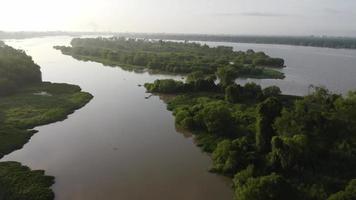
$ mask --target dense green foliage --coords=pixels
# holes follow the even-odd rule
[[[177,126],[191,131],[196,136],[197,144],[207,151],[212,153],[213,165],[211,171],[233,177],[235,196],[237,200],[278,199],[276,200],[293,199],[319,200],[328,199],[354,199],[355,183],[350,180],[356,178],[356,103],[356,92],[352,92],[347,96],[336,95],[322,88],[315,88],[314,92],[304,97],[297,97],[282,95],[280,89],[274,86],[263,89],[252,82],[244,86],[226,83],[215,85],[212,90],[179,90],[180,94],[168,102],[168,109],[173,111]],[[154,91],[159,93],[177,93],[174,87],[167,87],[163,92],[159,89]],[[145,84],[149,92],[152,87],[158,88],[161,82],[157,80],[154,84]],[[163,80],[180,85],[187,85],[195,82],[184,83],[171,80]]]
[[[270,78],[284,78],[283,73],[270,68],[284,68],[284,60],[279,58],[272,58],[261,52],[255,52],[251,49],[246,52],[235,52],[232,47],[221,46],[213,47],[196,43],[161,41],[153,41],[136,39],[118,38],[74,38],[71,43],[72,47],[56,46],[54,48],[61,50],[63,54],[71,55],[76,58],[95,61],[111,65],[118,65],[125,68],[132,69],[132,68],[147,69],[151,71],[174,73],[193,73],[198,71],[206,75],[210,75],[215,73],[219,67],[231,67],[236,73],[235,79],[239,76],[243,77]]]
[[[155,83],[146,83],[145,86],[148,91],[154,93],[178,93],[194,91],[207,91],[205,92],[212,91],[217,91],[221,88],[220,87],[215,85],[214,81],[210,79],[200,79],[195,81],[191,81],[187,83],[183,83],[182,81],[177,81],[170,79],[165,79],[161,80],[157,80],[153,82]]]
[[[219,35],[185,34],[163,34],[141,33],[121,33],[117,35],[128,37],[133,37],[151,39],[174,40],[200,41],[211,41],[222,42],[245,43],[272,44],[294,45],[301,46],[326,47],[331,48],[339,48],[356,49],[356,37],[346,37],[308,36],[260,36],[226,35]]]
[[[348,184],[344,190],[332,195],[327,199],[329,200],[349,200],[356,199],[356,179],[352,179]]]
[[[37,83],[41,82],[41,76],[40,67],[33,62],[32,58],[26,55],[23,51],[14,49],[13,48],[3,44],[0,44],[0,96],[6,95],[14,92],[23,86],[28,84]]]
[[[14,49],[3,44],[0,44],[0,158],[14,150],[21,148],[31,137],[36,131],[31,129],[36,126],[46,124],[64,119],[75,110],[85,105],[93,97],[89,94],[81,91],[80,87],[74,85],[64,84],[57,84],[46,82],[42,82],[39,67],[33,62],[31,57],[27,56],[23,51]],[[49,187],[54,183],[54,177],[45,176],[43,171],[32,171],[28,168],[14,162],[0,162],[0,199],[13,200],[49,200],[54,198],[54,194]]]
[[[256,133],[256,148],[261,152],[266,152],[270,151],[271,147],[271,140],[275,133],[272,127],[272,125],[275,119],[279,116],[281,112],[282,106],[278,99],[273,97],[267,99],[258,105],[256,110],[257,114]]]
[[[39,125],[47,124],[56,121],[65,119],[67,115],[71,113],[75,110],[85,105],[93,97],[89,94],[81,91],[81,89],[77,86],[65,84],[55,84],[45,82],[25,87],[21,89],[15,94],[0,98],[0,157],[14,150],[22,147],[22,145],[26,143],[34,132],[26,130]]]
[[[28,167],[20,165],[22,164],[15,162],[0,162],[0,199],[5,200],[50,200],[54,199],[54,194],[49,187],[54,183],[54,177],[44,175],[44,171],[40,170],[35,170],[31,171]]]
[[[238,183],[234,186],[236,187],[235,194],[238,200],[283,200],[287,199],[290,200],[294,200],[298,199],[298,194],[294,188],[289,184],[283,176],[272,173],[272,174],[264,176],[255,177],[251,177],[247,178],[244,182],[240,179]]]

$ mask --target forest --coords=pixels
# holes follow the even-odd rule
[[[144,84],[148,92],[160,95],[170,94],[175,96],[167,101],[167,108],[174,113],[176,126],[187,130],[193,133],[197,144],[205,151],[211,154],[213,162],[210,172],[218,173],[232,178],[235,200],[282,200],[286,199],[307,200],[351,200],[356,199],[356,173],[356,164],[356,92],[351,92],[346,96],[331,93],[326,88],[313,87],[313,92],[302,97],[283,95],[277,86],[271,86],[263,89],[255,83],[248,83],[244,86],[236,84],[230,81],[223,81],[217,84],[203,77],[193,76],[185,82],[168,79]]]
[[[269,44],[293,45],[298,46],[326,47],[327,48],[335,48],[356,49],[356,37],[345,37],[311,36],[271,36],[237,35],[219,35],[197,34],[177,34],[143,33],[118,33],[117,36],[131,37],[149,39],[174,40],[200,41],[224,42],[243,43]]]
[[[41,76],[40,67],[33,62],[32,58],[26,55],[23,51],[14,49],[13,48],[0,43],[0,96],[7,95],[16,92],[17,90],[25,85],[35,83],[40,83],[42,80]]]
[[[245,52],[240,51],[236,52],[233,48],[224,46],[212,47],[196,43],[182,42],[158,41],[144,40],[120,37],[106,38],[98,38],[74,38],[71,42],[71,47],[61,46],[55,46],[54,48],[62,51],[63,54],[70,55],[76,58],[95,61],[110,65],[118,65],[121,67],[146,69],[157,72],[183,74],[200,71],[207,75],[215,73],[219,68],[227,68],[240,76],[260,78],[275,78],[279,79],[284,78],[283,73],[277,70],[285,67],[283,58],[272,58],[262,52],[254,52],[252,49]]]
[[[79,86],[46,82],[42,82],[40,68],[23,50],[17,50],[2,43],[0,45],[0,158],[13,151],[21,148],[37,131],[32,129],[36,126],[46,124],[65,119],[67,115],[89,102],[92,97],[89,93],[82,92]],[[50,200],[54,199],[54,194],[51,188],[54,182],[54,177],[45,175],[43,170],[33,170],[16,162],[0,162],[0,199],[13,200]]]
[[[282,36],[244,35],[229,35],[223,34],[219,35],[205,34],[181,34],[147,33],[127,33],[95,32],[66,32],[60,31],[38,32],[8,32],[0,31],[0,39],[18,39],[39,37],[54,36],[75,36],[77,37],[83,35],[105,35],[109,36],[114,34],[116,36],[120,37],[141,38],[145,39],[166,40],[176,40],[199,41],[224,42],[243,43],[272,44],[303,46],[334,48],[356,49],[356,38],[354,37],[311,36]]]

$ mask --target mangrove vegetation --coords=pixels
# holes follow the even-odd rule
[[[157,80],[153,83],[145,83],[148,92],[160,94],[174,94],[174,98],[169,99],[166,107],[174,113],[176,125],[193,133],[197,144],[205,151],[211,154],[213,162],[211,172],[222,174],[232,178],[236,200],[283,200],[287,199],[306,200],[351,200],[356,198],[356,169],[356,92],[351,92],[346,96],[335,94],[324,88],[314,87],[314,91],[307,95],[302,97],[283,95],[278,87],[274,86],[264,88],[254,83],[248,83],[243,86],[224,80],[217,84],[210,80],[203,77],[189,82],[184,82],[172,80]]]
[[[22,147],[31,137],[35,132],[34,127],[65,119],[69,113],[70,114],[90,101],[92,97],[89,93],[82,92],[80,87],[74,85],[51,83],[42,81],[40,67],[34,63],[31,57],[21,50],[17,50],[2,43],[0,45],[0,158],[9,153]],[[54,182],[54,177],[44,175],[44,172],[40,170],[32,170],[16,162],[0,162],[0,199],[13,200],[53,200],[54,194],[50,187]]]
[[[285,67],[283,58],[272,58],[262,52],[254,52],[252,49],[245,52],[235,52],[232,47],[221,46],[213,47],[196,43],[184,42],[180,42],[144,40],[120,37],[106,38],[98,38],[74,38],[71,42],[71,47],[61,46],[55,46],[54,48],[60,50],[63,54],[70,55],[77,59],[94,61],[109,65],[119,66],[125,69],[146,69],[153,72],[186,74],[199,71],[207,75],[214,74],[220,68],[226,68],[226,70],[233,71],[236,76],[244,77],[267,78],[273,78],[280,79],[284,78],[284,74],[278,70]]]

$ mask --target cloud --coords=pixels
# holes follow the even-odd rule
[[[223,17],[243,16],[258,17],[281,17],[292,16],[289,14],[281,13],[263,12],[236,12],[234,13],[215,13],[211,14],[214,16]]]
[[[346,12],[344,11],[332,8],[325,8],[324,11],[325,12],[328,14],[343,14]]]

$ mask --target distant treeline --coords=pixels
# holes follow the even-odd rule
[[[122,66],[140,67],[146,69],[162,72],[179,73],[190,73],[199,71],[205,74],[213,74],[217,72],[219,68],[227,68],[234,72],[235,76],[246,76],[260,78],[284,78],[281,72],[269,68],[284,68],[284,60],[280,58],[272,58],[262,52],[255,52],[249,49],[247,52],[237,51],[233,51],[233,48],[224,46],[212,47],[195,43],[185,42],[153,41],[120,37],[106,38],[98,38],[74,38],[71,43],[72,47],[56,46],[54,48],[61,50],[63,54],[71,55],[75,57],[85,59]]]
[[[62,36],[66,35],[73,36],[92,35],[113,36],[111,35],[130,37],[151,39],[172,40],[204,41],[226,42],[241,43],[273,44],[293,45],[302,46],[324,47],[331,48],[337,48],[356,49],[356,37],[343,37],[321,36],[264,36],[242,35],[220,35],[198,34],[181,34],[147,33],[129,33],[107,32],[71,32],[59,31],[37,32],[8,32],[0,31],[0,39],[20,39],[37,37],[54,36]]]
[[[322,36],[324,37],[316,36],[249,36],[227,35],[216,35],[194,34],[167,34],[131,33],[119,33],[118,36],[134,37],[141,38],[151,39],[172,40],[204,41],[226,42],[241,43],[246,43],[269,44],[279,44],[288,45],[307,46],[318,47],[337,48],[356,49],[356,38],[346,37],[330,37]]]

